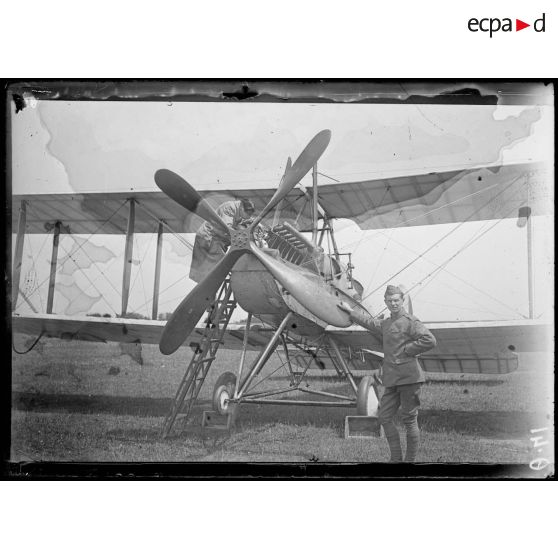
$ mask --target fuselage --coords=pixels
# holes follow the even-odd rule
[[[277,250],[268,250],[269,256],[279,262],[282,270],[287,279],[280,284],[257,258],[251,254],[246,254],[239,259],[232,270],[231,283],[236,300],[244,310],[257,316],[272,327],[276,327],[290,311],[294,313],[288,327],[291,334],[311,339],[320,336],[327,326],[347,327],[352,324],[345,313],[339,310],[337,305],[343,302],[353,307],[358,306],[366,310],[357,300],[358,294],[347,277],[346,271],[337,262],[326,256],[321,258],[319,262],[294,263],[282,257]],[[296,298],[288,289],[289,282],[296,286]],[[319,318],[311,309],[319,307]],[[334,276],[330,273],[333,268],[338,272]]]

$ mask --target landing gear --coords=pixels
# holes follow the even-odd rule
[[[364,416],[371,416],[378,417],[379,401],[377,389],[373,377],[369,375],[362,377],[357,392],[357,414]]]
[[[222,415],[230,414],[231,410],[229,404],[229,400],[233,398],[236,384],[236,376],[230,372],[225,372],[217,380],[215,384],[212,401],[213,410]]]

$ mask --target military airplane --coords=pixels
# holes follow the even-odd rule
[[[165,356],[188,344],[193,353],[163,431],[167,434],[179,413],[189,414],[220,346],[241,350],[239,370],[222,374],[214,386],[213,405],[217,414],[230,415],[242,404],[306,405],[356,408],[359,415],[374,415],[377,410],[377,390],[368,374],[358,384],[352,372],[381,367],[382,347],[374,332],[363,327],[365,317],[379,316],[383,309],[371,309],[363,302],[363,287],[355,277],[349,254],[340,254],[335,241],[333,219],[348,218],[365,229],[509,218],[545,214],[549,206],[544,194],[533,195],[535,182],[543,191],[546,186],[545,167],[540,164],[522,164],[463,169],[374,180],[323,185],[317,185],[317,162],[329,144],[331,132],[323,129],[308,144],[293,164],[290,159],[277,189],[198,191],[172,170],[159,169],[153,178],[161,191],[69,194],[42,194],[13,197],[13,221],[18,223],[14,262],[12,301],[15,309],[20,293],[20,274],[25,235],[51,230],[54,235],[47,314],[12,314],[12,330],[30,335],[138,344],[157,343]],[[53,314],[59,235],[64,232],[73,234],[126,233],[122,294],[121,318],[60,316]],[[531,316],[528,320],[426,323],[438,340],[437,348],[420,357],[425,370],[433,372],[506,373],[518,369],[518,352],[547,351],[549,325]],[[210,272],[191,290],[165,323],[156,319],[161,270],[161,242],[164,229],[177,233],[193,232],[203,219],[231,246]],[[140,320],[127,317],[134,232],[150,232],[154,223],[158,224],[158,235],[152,320]],[[246,228],[235,229],[226,225],[209,201],[216,193],[235,199],[250,197],[260,212]],[[289,384],[284,388],[255,392],[255,381],[273,353],[279,351],[289,371]],[[348,395],[312,389],[305,380],[308,370],[318,367],[335,370],[349,385]],[[238,305],[248,313],[246,324],[230,324],[233,310]],[[313,188],[300,188],[300,181],[312,170]],[[246,367],[247,352],[259,349],[259,355]],[[127,220],[119,211],[128,205]],[[352,309],[349,313],[341,309],[341,304]],[[251,325],[254,316],[262,325]]]

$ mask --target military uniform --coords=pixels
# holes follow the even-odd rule
[[[390,317],[382,321],[376,331],[382,335],[384,357],[383,368],[383,386],[388,387],[425,382],[425,375],[416,357],[420,354],[433,348],[437,343],[432,333],[414,316],[402,309],[396,318]]]
[[[392,316],[382,321],[379,330],[383,342],[384,360],[382,370],[382,382],[385,388],[380,402],[379,419],[389,444],[392,461],[402,461],[402,453],[399,434],[393,420],[397,411],[401,406],[402,420],[406,430],[407,448],[405,461],[414,461],[418,450],[419,440],[419,432],[417,419],[420,402],[420,392],[422,384],[425,380],[425,374],[416,357],[436,345],[436,339],[428,329],[414,316],[401,309],[397,316]]]
[[[389,444],[392,461],[402,461],[402,453],[399,434],[393,420],[400,407],[406,431],[407,439],[407,449],[405,461],[414,461],[419,446],[419,432],[417,419],[420,402],[420,392],[422,384],[425,380],[425,375],[417,359],[418,355],[435,347],[436,339],[428,329],[414,316],[400,308],[397,313],[382,321],[374,320],[355,309],[349,311],[351,319],[369,330],[382,340],[384,356],[382,371],[382,382],[384,390],[380,403],[379,419]],[[404,295],[401,289],[390,285],[386,291],[386,296],[401,295],[401,302]]]

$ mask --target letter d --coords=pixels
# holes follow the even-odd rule
[[[541,18],[535,20],[533,27],[536,32],[545,32],[545,13],[543,13]],[[540,21],[542,26],[540,29],[538,26],[538,25]]]

